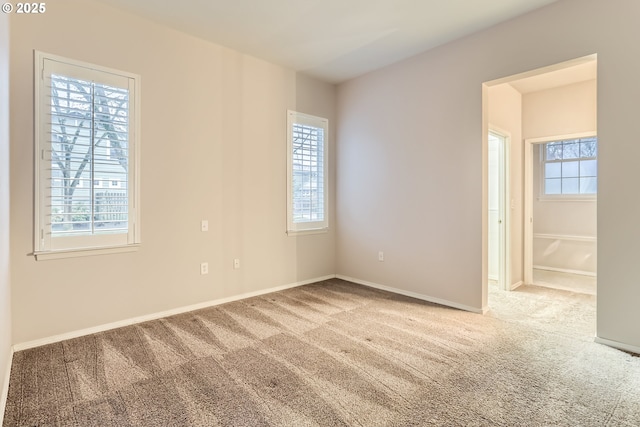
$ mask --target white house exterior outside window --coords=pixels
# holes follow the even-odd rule
[[[288,131],[287,155],[288,159],[287,188],[287,230],[288,234],[303,232],[315,232],[326,231],[328,227],[328,120],[323,118],[300,113],[293,111],[288,111],[287,127]]]
[[[35,63],[36,140],[35,145],[36,160],[35,219],[35,257],[65,253],[72,256],[74,252],[135,247],[140,242],[138,165],[139,159],[139,76],[40,52],[36,52]]]

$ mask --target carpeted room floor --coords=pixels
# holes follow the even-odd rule
[[[452,309],[335,279],[15,353],[4,426],[463,426],[640,426],[640,358],[593,342],[595,326],[595,296],[524,286],[511,293],[490,289],[490,313],[484,316]]]

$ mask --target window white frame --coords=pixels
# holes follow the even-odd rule
[[[538,151],[539,169],[539,178],[538,182],[539,186],[538,200],[543,201],[592,201],[597,199],[597,188],[595,193],[568,193],[546,194],[546,165],[549,163],[554,163],[562,164],[565,162],[575,162],[589,160],[598,160],[597,135],[595,132],[582,133],[531,139],[531,143],[536,145]],[[596,138],[596,155],[591,157],[581,157],[566,159],[547,160],[546,148],[546,144],[557,142],[560,143],[591,138]],[[597,169],[594,178],[598,178]],[[563,175],[558,179],[563,179]]]
[[[37,260],[61,258],[133,251],[137,249],[141,241],[139,193],[140,189],[139,171],[140,149],[140,76],[134,74],[66,58],[34,50],[34,86],[35,118],[34,123],[35,145],[34,155],[35,159],[34,171],[35,179],[34,204],[34,254]],[[126,174],[128,183],[127,200],[128,213],[127,228],[121,232],[85,234],[52,237],[52,228],[51,189],[50,184],[52,167],[50,150],[51,120],[50,93],[52,73],[80,80],[90,81],[128,90],[128,156]],[[86,189],[94,185],[84,185]]]
[[[328,119],[288,110],[287,115],[287,233],[291,234],[326,232],[329,226],[328,210],[329,204],[328,167]],[[320,158],[322,162],[321,167],[316,164],[314,171],[323,173],[321,179],[316,181],[316,185],[322,185],[322,210],[320,218],[301,219],[297,217],[295,205],[297,201],[304,200],[294,194],[294,165],[296,161],[294,157],[295,142],[293,137],[297,126],[303,126],[313,128],[322,134],[321,149],[316,150],[314,154]],[[309,201],[315,199],[310,195]]]

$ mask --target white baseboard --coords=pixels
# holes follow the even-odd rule
[[[257,291],[245,293],[233,296],[177,308],[119,321],[48,337],[23,343],[16,344],[12,347],[15,352],[58,342],[105,331],[121,327],[127,326],[187,312],[219,305],[248,298],[301,286],[308,284],[331,279],[336,277],[334,274],[321,277],[315,278]]]
[[[626,344],[611,340],[606,339],[596,336],[594,339],[595,342],[601,344],[606,345],[610,347],[634,353],[640,355],[640,347]]]
[[[540,265],[533,265],[532,268],[535,269],[550,271],[566,273],[582,275],[593,277],[597,277],[597,273],[593,272],[578,270],[566,269],[546,266]]]
[[[11,348],[6,368],[4,380],[2,387],[0,391],[0,426],[4,425],[3,424],[4,417],[8,396],[8,391],[9,387],[10,377],[13,355],[14,351]]]
[[[518,281],[520,282],[517,282],[511,285],[510,289],[512,290],[512,291],[516,289],[524,284],[523,281]]]
[[[480,314],[484,314],[484,309],[482,308],[473,307],[446,300],[425,295],[388,286],[362,280],[342,275],[337,275],[334,277],[344,280],[370,287],[406,296],[454,308]]]

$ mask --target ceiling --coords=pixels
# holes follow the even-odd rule
[[[104,3],[143,16],[151,20],[238,51],[303,72],[333,83],[341,82],[393,63],[549,4],[556,0],[268,0],[98,0]]]

